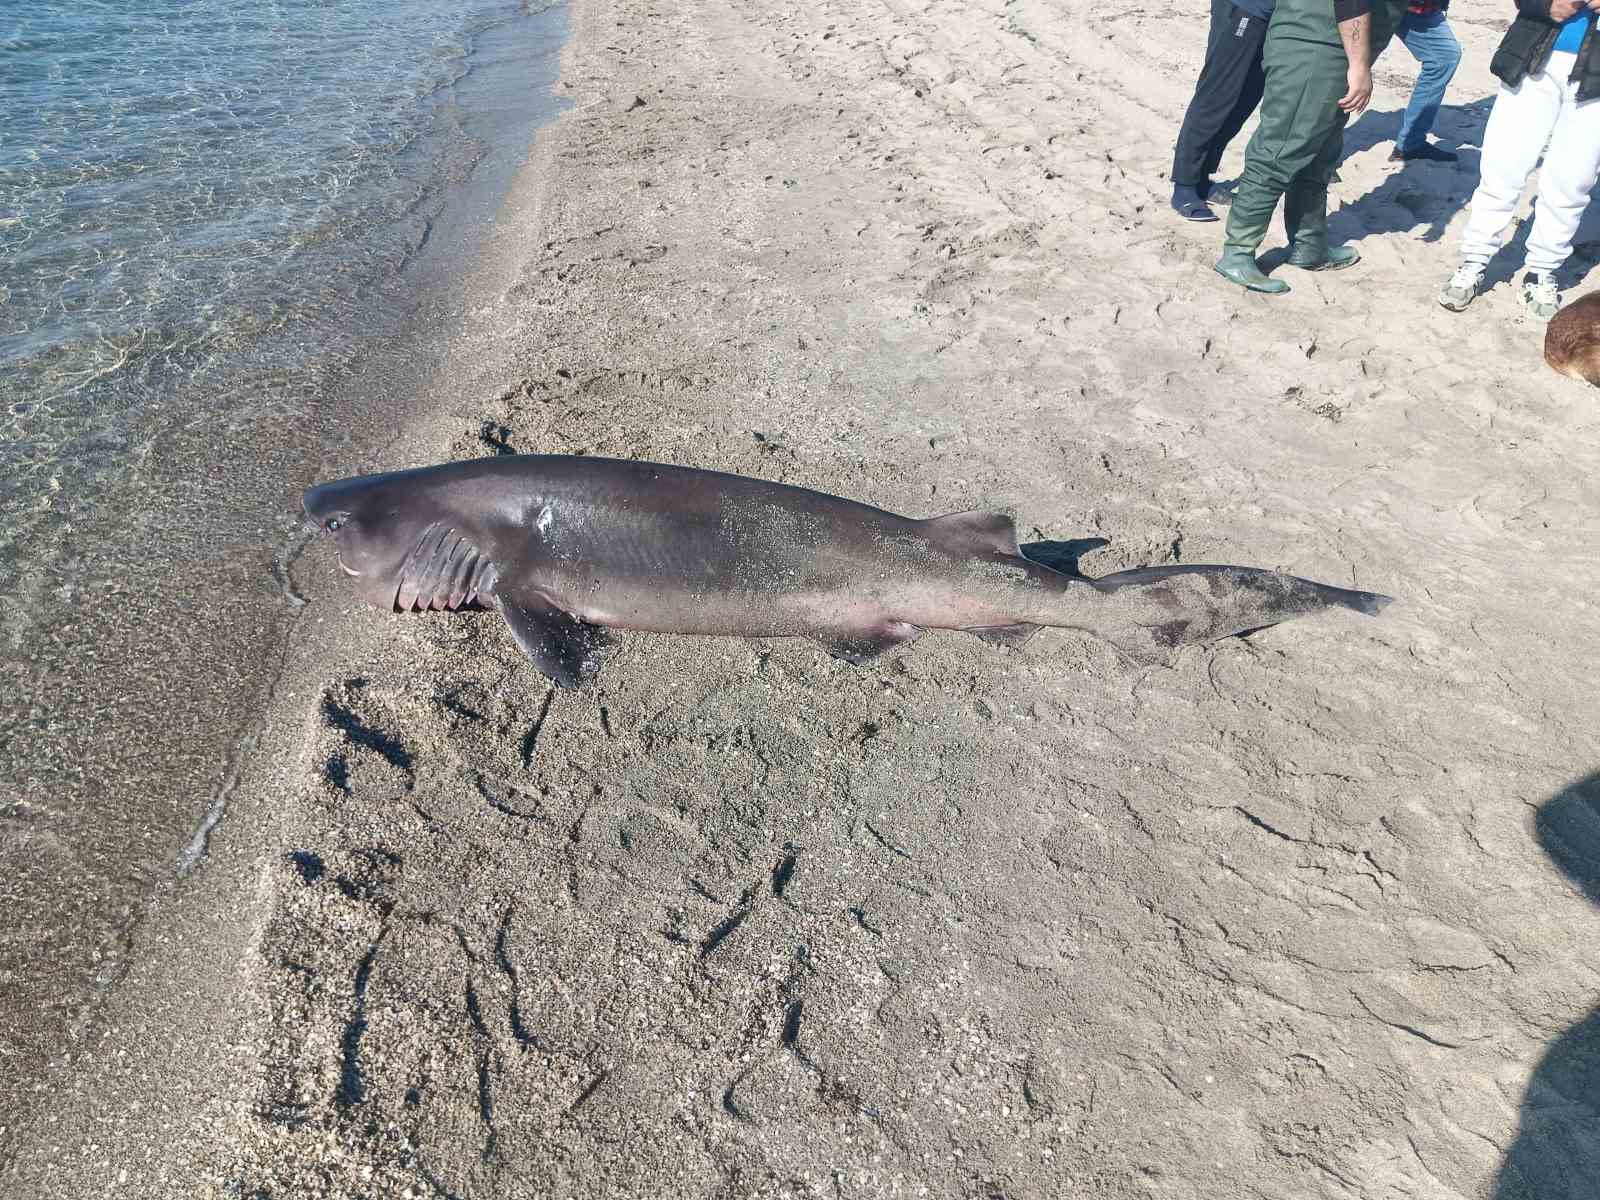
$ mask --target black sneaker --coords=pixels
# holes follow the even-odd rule
[[[1434,144],[1425,142],[1415,149],[1404,150],[1397,146],[1391,153],[1387,161],[1394,162],[1425,161],[1444,163],[1454,163],[1458,161],[1458,154],[1445,150]]]

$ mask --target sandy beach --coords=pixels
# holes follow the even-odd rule
[[[288,585],[308,601],[204,864],[163,886],[135,934],[125,978],[83,1041],[17,1090],[0,1178],[6,1197],[1257,1197],[1272,1200],[1592,1200],[1600,1169],[1600,718],[1591,662],[1600,641],[1600,410],[1594,390],[1545,369],[1538,327],[1503,282],[1462,315],[1438,308],[1494,87],[1486,66],[1509,9],[1477,0],[1450,9],[1466,54],[1436,128],[1460,166],[1386,163],[1416,65],[1398,44],[1379,61],[1373,109],[1349,129],[1331,224],[1365,259],[1337,275],[1285,272],[1291,295],[1253,297],[1213,274],[1221,227],[1183,225],[1165,206],[1172,143],[1203,52],[1206,5],[1135,11],[1033,0],[575,1],[559,89],[572,105],[538,140],[440,337],[431,411],[344,474],[509,451],[645,457],[798,483],[920,517],[980,507],[1013,511],[1024,540],[1105,537],[1088,573],[1173,561],[1254,564],[1400,598],[1381,620],[1327,613],[1139,669],[1091,638],[1049,629],[1018,652],[943,633],[860,669],[805,643],[627,636],[593,687],[552,692],[492,614],[401,618],[356,603],[322,540],[288,562]],[[1600,213],[1590,214],[1574,266],[1600,261]]]

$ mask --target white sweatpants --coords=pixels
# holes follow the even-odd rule
[[[1529,75],[1515,89],[1501,86],[1488,121],[1481,154],[1480,179],[1462,237],[1462,258],[1466,262],[1487,263],[1501,246],[1528,179],[1545,150],[1538,186],[1533,225],[1526,246],[1526,267],[1535,271],[1554,271],[1571,255],[1572,243],[1600,170],[1600,98],[1577,103],[1577,83],[1570,79],[1576,58],[1573,53],[1553,52],[1543,74]]]

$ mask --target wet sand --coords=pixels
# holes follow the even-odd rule
[[[547,132],[497,223],[433,389],[438,403],[367,470],[511,450],[641,456],[798,482],[915,515],[1004,506],[1027,538],[1108,537],[1087,571],[1178,561],[1260,565],[1400,597],[1380,621],[1329,613],[1139,669],[1088,638],[1047,630],[1017,653],[945,633],[858,670],[806,643],[627,637],[591,691],[552,693],[492,615],[400,618],[354,604],[323,543],[289,565],[305,609],[262,731],[203,867],[161,897],[92,1047],[48,1077],[4,1181],[6,1195],[1468,1197],[1576,1200],[1600,1173],[1595,1005],[1600,1002],[1600,742],[1590,663],[1600,621],[1587,589],[1600,574],[1600,427],[1593,390],[1544,370],[1537,328],[1502,285],[1460,316],[1434,305],[1473,176],[1500,10],[1469,2],[1451,10],[1467,55],[1437,129],[1465,146],[1461,169],[1384,163],[1415,68],[1398,46],[1379,65],[1375,111],[1350,130],[1332,227],[1366,256],[1352,272],[1291,278],[1289,297],[1249,297],[1210,273],[1220,230],[1180,226],[1165,208],[1164,170],[1201,49],[1202,6],[1149,13],[1036,3],[651,5],[640,0],[583,0],[561,78],[574,107]],[[1578,238],[1590,266],[1600,224]]]

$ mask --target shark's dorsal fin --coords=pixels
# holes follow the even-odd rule
[[[969,552],[997,553],[1016,557],[1020,552],[1013,518],[1008,514],[990,511],[966,511],[929,519],[923,523],[931,540],[948,549]]]

